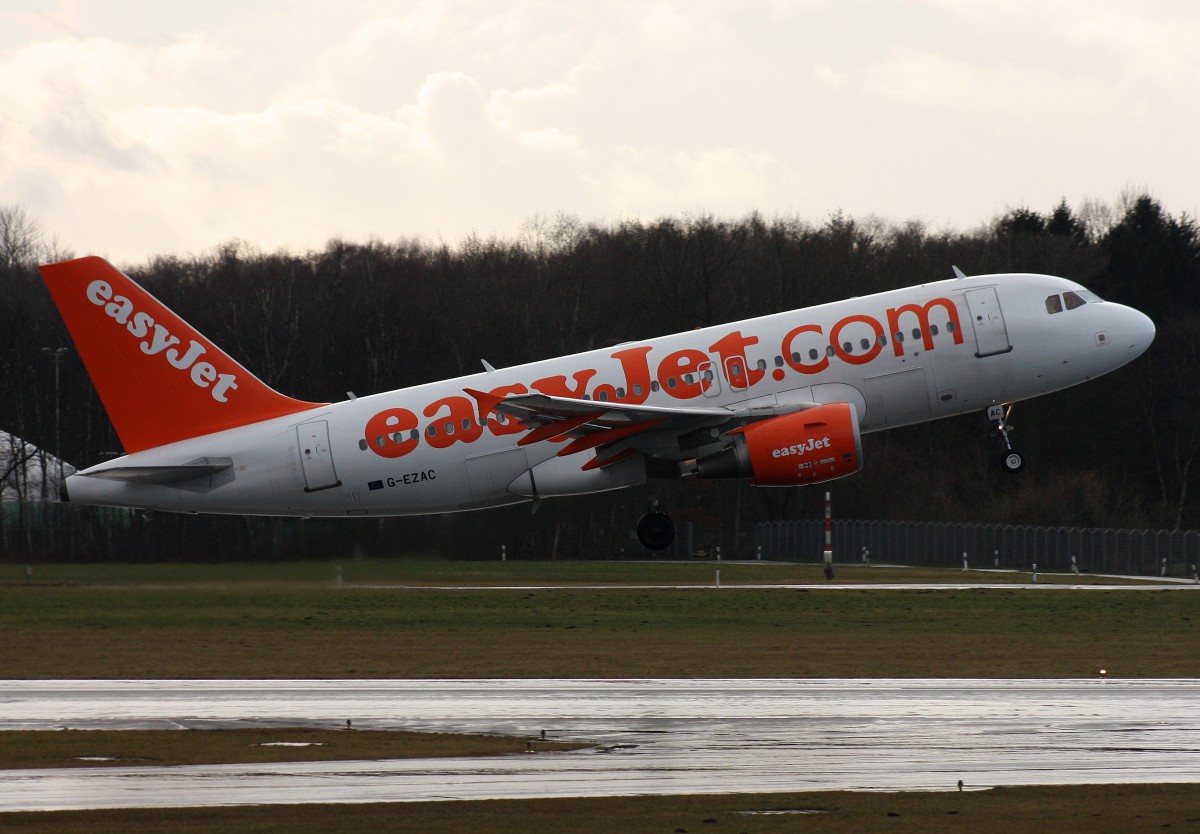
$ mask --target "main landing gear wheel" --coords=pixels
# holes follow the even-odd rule
[[[654,551],[660,551],[669,547],[675,539],[675,527],[669,516],[663,511],[655,509],[642,516],[637,525],[636,530],[637,536],[641,544],[648,549]]]

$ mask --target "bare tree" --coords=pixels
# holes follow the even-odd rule
[[[0,268],[10,270],[34,266],[42,262],[63,259],[70,256],[53,237],[48,240],[38,221],[21,205],[0,206]]]

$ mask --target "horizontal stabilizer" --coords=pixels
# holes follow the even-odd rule
[[[232,459],[216,457],[199,459],[185,464],[152,466],[130,466],[116,467],[90,472],[79,473],[86,476],[133,483],[156,484],[167,484],[188,481],[212,475],[232,467]]]

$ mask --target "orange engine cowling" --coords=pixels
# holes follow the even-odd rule
[[[696,474],[702,478],[749,477],[757,486],[789,486],[822,482],[853,474],[861,468],[861,442],[856,411],[852,404],[843,402],[827,404],[752,423],[732,432],[733,444],[718,453],[697,461]]]

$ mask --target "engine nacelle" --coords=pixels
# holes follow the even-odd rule
[[[748,477],[757,486],[790,486],[822,482],[853,474],[861,468],[861,441],[856,410],[853,404],[842,402],[827,404],[755,422],[730,432],[733,444],[720,452],[697,461],[696,474],[702,478]]]

